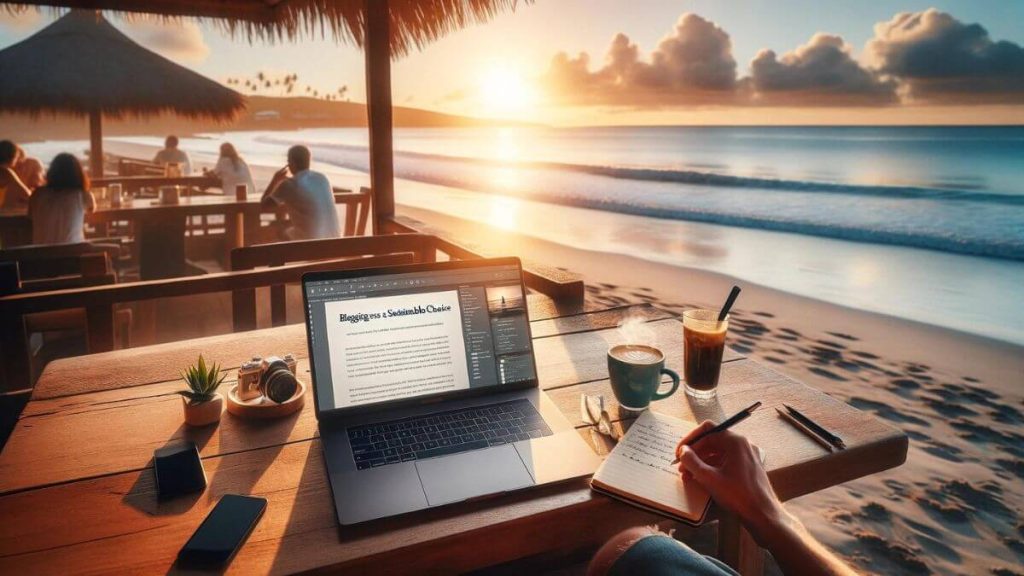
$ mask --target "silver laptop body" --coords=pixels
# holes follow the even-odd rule
[[[308,343],[317,420],[337,516],[343,526],[502,493],[592,475],[600,461],[550,399],[539,389],[521,266],[516,257],[308,274],[303,277]]]

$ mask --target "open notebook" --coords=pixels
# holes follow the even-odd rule
[[[597,491],[639,507],[694,525],[701,523],[710,505],[710,495],[695,482],[683,482],[677,466],[671,464],[678,441],[697,425],[647,409],[632,425],[593,476],[591,487]]]

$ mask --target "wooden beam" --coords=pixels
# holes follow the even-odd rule
[[[373,192],[375,216],[372,231],[373,235],[378,233],[378,222],[393,215],[395,211],[394,190],[392,115],[390,28],[389,0],[364,0],[366,13],[365,64],[368,124],[369,130],[370,174],[371,188]]]
[[[91,111],[89,116],[90,138],[90,178],[99,178],[103,176],[104,166],[104,160],[102,140],[102,113],[99,109]]]

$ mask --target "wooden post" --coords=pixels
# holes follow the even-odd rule
[[[90,112],[89,116],[90,136],[90,178],[99,178],[103,177],[104,171],[104,157],[102,141],[102,112],[97,109]]]
[[[392,116],[390,22],[389,0],[364,0],[366,12],[366,26],[364,43],[370,163],[370,180],[374,198],[373,206],[375,211],[372,229],[372,234],[377,235],[380,221],[391,218],[395,214],[394,191]]]

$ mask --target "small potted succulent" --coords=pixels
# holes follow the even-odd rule
[[[204,426],[219,421],[224,404],[223,397],[216,391],[225,378],[227,373],[221,374],[220,366],[216,362],[208,367],[202,355],[200,355],[197,362],[181,374],[189,389],[177,392],[182,396],[185,423],[192,426]]]

